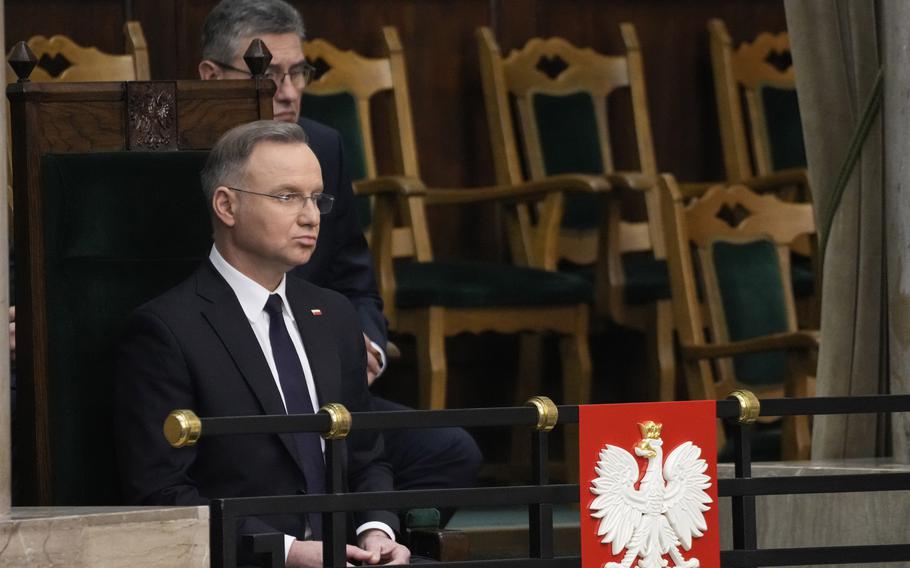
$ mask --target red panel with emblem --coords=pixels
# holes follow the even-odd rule
[[[717,504],[716,423],[715,401],[691,401],[687,402],[594,405],[579,406],[580,489],[582,566],[601,568],[659,568],[663,567],[712,568],[720,566]]]

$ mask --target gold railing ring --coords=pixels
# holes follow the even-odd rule
[[[742,389],[731,392],[728,398],[734,398],[739,402],[740,408],[740,414],[738,420],[741,424],[753,424],[758,418],[760,413],[761,405],[757,396],[752,391]]]
[[[534,406],[537,410],[538,414],[538,420],[536,425],[536,429],[542,431],[551,431],[555,426],[558,420],[558,409],[554,402],[549,398],[544,396],[534,396],[527,400],[526,405]]]
[[[185,409],[173,410],[167,417],[164,423],[163,430],[164,436],[172,447],[178,448],[195,445],[201,435],[202,426],[201,421],[197,415],[191,410]]]
[[[328,414],[331,420],[331,426],[329,430],[321,435],[328,440],[341,439],[345,438],[350,431],[352,422],[352,416],[345,406],[339,403],[330,403],[321,407],[318,411]]]

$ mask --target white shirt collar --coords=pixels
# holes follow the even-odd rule
[[[285,313],[291,315],[286,295],[286,275],[283,276],[275,291],[270,291],[242,273],[227,262],[213,244],[209,258],[215,268],[226,281],[237,297],[246,316],[251,322],[259,318],[264,310],[266,302],[271,294],[278,294],[282,299]]]

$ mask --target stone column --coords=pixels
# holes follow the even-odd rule
[[[9,342],[8,325],[0,325],[0,354],[0,518],[6,517],[10,513],[11,503],[11,423],[10,400],[10,369],[9,350],[5,347]],[[9,294],[9,234],[10,220],[9,215],[7,166],[3,165],[0,169],[0,316],[7,313],[10,301]],[[9,148],[8,125],[8,113],[5,109],[0,115],[0,153],[7,164]],[[0,45],[5,45],[5,31],[4,2],[0,1]],[[4,109],[8,108],[4,96]]]

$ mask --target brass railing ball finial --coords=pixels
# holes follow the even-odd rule
[[[526,405],[533,406],[537,409],[538,415],[538,420],[536,426],[537,430],[548,432],[554,428],[558,421],[558,409],[554,402],[549,398],[544,396],[535,396],[528,399]]]
[[[752,391],[742,389],[731,392],[728,398],[736,399],[739,403],[740,407],[740,414],[738,420],[741,424],[751,424],[757,421],[760,413],[761,405],[757,396]]]
[[[202,426],[199,418],[192,410],[183,409],[171,411],[164,423],[163,432],[165,437],[172,447],[178,448],[195,445],[201,435]]]
[[[261,77],[267,70],[272,59],[272,55],[264,42],[258,38],[254,38],[251,42],[248,48],[244,54],[243,58],[250,71],[254,77]]]
[[[328,414],[331,420],[331,427],[327,432],[323,433],[323,437],[328,440],[344,439],[350,431],[352,423],[352,416],[345,406],[339,403],[330,403],[320,407],[319,412]]]
[[[18,82],[28,82],[30,74],[38,63],[38,59],[29,47],[25,41],[19,41],[14,46],[8,58],[8,63],[18,77]]]

